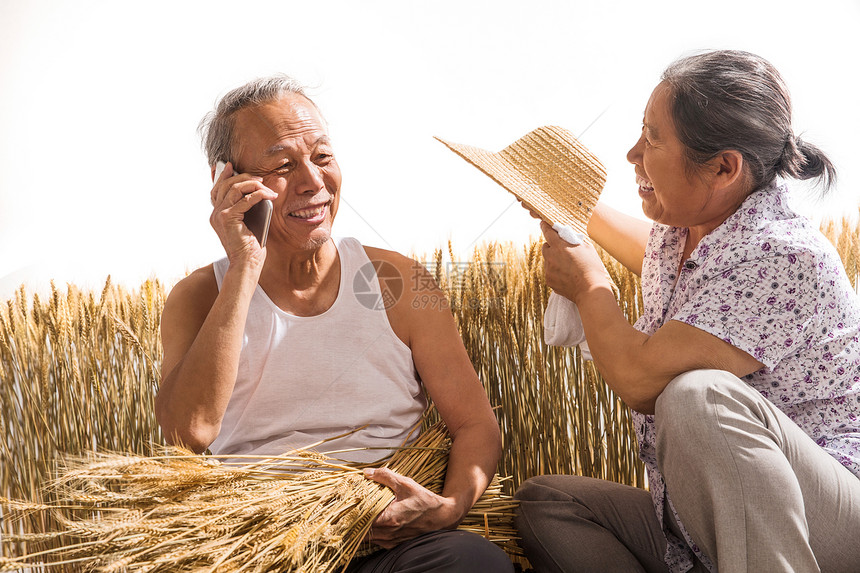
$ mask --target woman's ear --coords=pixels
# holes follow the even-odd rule
[[[743,183],[745,177],[744,160],[742,155],[739,151],[733,150],[727,150],[720,153],[710,161],[713,171],[715,188],[720,189],[726,189]]]

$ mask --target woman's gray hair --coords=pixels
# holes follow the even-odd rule
[[[209,164],[214,165],[219,161],[227,162],[233,160],[233,146],[235,119],[238,111],[276,100],[286,94],[300,95],[316,107],[315,103],[308,97],[303,86],[293,78],[284,74],[278,74],[256,79],[230,91],[217,102],[214,110],[206,114],[200,123],[198,129]]]
[[[688,164],[692,167],[700,166],[727,149],[742,153],[753,190],[769,185],[777,176],[790,177],[804,180],[818,178],[825,192],[836,182],[836,168],[821,150],[795,136],[792,126],[791,98],[783,79],[773,65],[761,57],[746,52],[725,50],[708,52],[683,58],[671,64],[660,77],[669,87],[671,94],[672,117],[678,137],[686,148]]]

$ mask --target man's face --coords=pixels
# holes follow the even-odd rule
[[[333,221],[337,211],[341,181],[341,175],[323,119],[314,105],[301,95],[287,94],[280,99],[242,110],[236,114],[234,152],[236,171],[262,177],[264,185],[277,193],[268,239],[269,245],[276,247],[284,246],[294,250],[311,250],[319,248],[330,239]]]

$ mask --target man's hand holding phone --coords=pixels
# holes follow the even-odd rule
[[[243,253],[257,259],[265,246],[273,208],[272,201],[277,197],[276,193],[263,185],[260,177],[235,173],[232,164],[217,162],[214,175],[214,185],[211,192],[211,197],[214,208],[210,221],[224,247],[231,262]]]

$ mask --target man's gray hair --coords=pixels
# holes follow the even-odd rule
[[[206,114],[199,124],[198,131],[202,140],[202,145],[210,165],[214,165],[219,161],[227,162],[233,160],[233,147],[235,120],[237,114],[240,110],[276,100],[286,94],[295,94],[303,97],[316,107],[316,105],[306,94],[303,86],[295,79],[284,74],[278,74],[256,79],[230,91],[217,102],[214,110]]]

